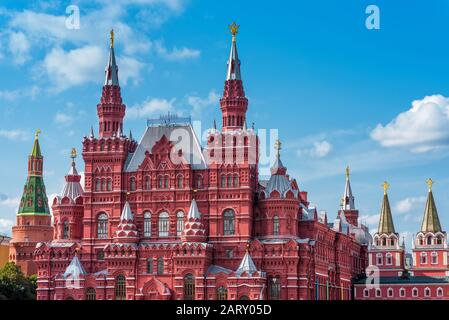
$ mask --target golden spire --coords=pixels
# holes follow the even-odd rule
[[[39,134],[41,134],[41,130],[39,129],[37,129],[35,133],[35,138],[37,141]]]
[[[110,47],[113,48],[114,48],[114,31],[115,30],[111,29],[110,34]]]
[[[428,186],[429,190],[430,193],[432,190],[432,189],[434,182],[430,177],[426,182]]]
[[[281,141],[278,139],[277,139],[274,144],[274,147],[277,152],[278,157],[280,154],[280,152],[282,145]]]
[[[70,157],[72,158],[73,161],[77,156],[77,153],[76,148],[72,148]]]
[[[236,36],[238,32],[238,30],[240,26],[238,25],[234,22],[232,24],[228,26],[232,35],[232,41],[235,41],[236,40]]]
[[[350,175],[350,168],[348,165],[346,168],[346,178],[349,179]]]
[[[387,190],[389,189],[390,185],[387,181],[384,181],[383,185],[381,186],[383,186],[384,194],[387,194]]]

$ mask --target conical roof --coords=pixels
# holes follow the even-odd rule
[[[258,271],[258,270],[253,261],[249,252],[249,250],[246,250],[246,252],[236,272],[237,275],[240,275],[245,272],[249,274],[250,275]]]
[[[396,233],[395,230],[393,222],[391,210],[388,196],[387,191],[389,184],[386,182],[384,182],[384,195],[381,208],[379,225],[378,229],[378,233],[381,234],[387,234]]]
[[[433,182],[430,178],[427,182],[429,187],[428,195],[425,208],[424,215],[421,228],[421,232],[425,233],[430,232],[434,233],[443,231],[442,230],[437,210],[433,195],[432,188]]]

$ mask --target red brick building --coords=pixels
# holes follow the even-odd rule
[[[414,237],[411,256],[406,254],[404,241],[400,244],[399,234],[395,230],[387,192],[388,183],[384,184],[384,196],[381,209],[379,226],[372,245],[369,250],[369,266],[366,273],[369,277],[360,279],[354,284],[355,298],[362,300],[394,300],[439,299],[444,300],[449,299],[449,284],[447,234],[442,230],[432,190],[433,182],[430,178],[428,182],[428,193],[421,228]]]
[[[85,183],[82,187],[75,163],[75,153],[62,194],[52,202],[54,235],[52,240],[39,243],[34,253],[38,274],[38,300],[79,299],[196,299],[200,300],[221,299],[352,299],[351,281],[365,270],[367,261],[367,247],[371,239],[366,227],[358,225],[358,211],[355,206],[348,174],[341,210],[333,223],[328,222],[327,215],[309,204],[307,194],[296,180],[289,176],[281,160],[281,142],[276,143],[277,153],[268,181],[260,179],[258,170],[259,140],[255,130],[247,127],[246,113],[248,105],[243,86],[236,42],[237,26],[233,24],[231,48],[223,95],[219,102],[222,115],[221,132],[215,127],[209,131],[206,147],[202,147],[188,119],[169,115],[157,120],[150,120],[139,142],[123,134],[126,108],[122,101],[114,49],[112,40],[101,99],[97,107],[99,131],[84,137],[82,155],[84,161]]]

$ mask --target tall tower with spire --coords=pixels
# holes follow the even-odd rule
[[[405,250],[404,246],[400,244],[399,234],[396,231],[394,226],[390,204],[388,195],[389,183],[385,181],[382,186],[384,191],[380,214],[380,218],[377,232],[374,235],[374,242],[369,253],[369,265],[375,265],[380,269],[381,275],[392,276],[396,276],[404,270],[404,258]]]
[[[109,59],[105,71],[105,79],[100,102],[97,106],[97,112],[99,119],[99,136],[102,137],[121,136],[123,131],[123,120],[125,113],[126,106],[122,103],[121,92],[118,76],[118,67],[116,63],[114,48],[114,31],[111,29],[110,36],[110,48]]]
[[[43,177],[43,155],[42,157],[39,141],[39,135],[41,131],[37,130],[31,153],[28,158],[28,175],[17,215],[17,220],[16,224],[12,229],[12,239],[10,243],[10,260],[16,263],[26,275],[36,274],[36,267],[33,261],[33,253],[37,243],[51,240],[53,235],[53,229],[51,226],[51,217],[49,211],[48,202]]]
[[[446,272],[448,264],[447,257],[447,233],[442,229],[439,218],[438,213],[433,194],[433,188],[434,182],[431,178],[427,180],[428,192],[421,229],[416,235],[413,247],[413,269],[415,275],[430,276],[446,276]]]
[[[240,68],[240,61],[238,57],[236,41],[236,37],[239,27],[235,22],[229,26],[232,37],[231,51],[229,56],[227,73],[225,83],[223,96],[220,100],[220,104],[222,113],[222,130],[224,131],[240,129],[246,125],[246,113],[248,105],[248,100],[245,96]]]
[[[346,169],[346,177],[345,188],[343,196],[341,200],[341,209],[339,214],[344,214],[348,222],[354,226],[357,226],[358,224],[359,211],[355,208],[355,199],[353,195],[350,180],[350,170],[349,165]]]

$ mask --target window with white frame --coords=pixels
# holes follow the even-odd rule
[[[363,295],[365,298],[369,297],[369,289],[367,288],[366,287],[363,291]]]
[[[393,289],[392,288],[388,288],[387,292],[387,296],[389,297],[393,297]]]
[[[405,297],[405,290],[406,289],[402,288],[400,290],[400,297]]]
[[[161,237],[165,237],[169,236],[169,216],[167,212],[162,212],[159,216],[159,221],[158,226],[159,236]]]
[[[184,229],[184,212],[180,211],[178,212],[177,213],[177,236],[181,236],[182,233]]]
[[[144,237],[150,237],[151,235],[151,213],[149,212],[145,212],[144,215]]]
[[[376,297],[380,297],[383,295],[381,293],[381,289],[379,288],[377,288],[376,291]]]
[[[438,256],[437,252],[432,252],[431,255],[431,263],[434,264],[438,264]]]
[[[382,265],[383,263],[383,257],[381,253],[378,253],[376,256],[376,264],[378,265]]]
[[[418,295],[418,289],[417,288],[413,288],[412,292],[412,296],[415,297],[419,296]]]
[[[430,289],[431,288],[425,288],[424,293],[425,297],[430,297],[431,292]]]
[[[427,253],[423,252],[420,255],[420,263],[423,264],[427,264]]]
[[[437,290],[437,295],[438,297],[442,297],[443,295],[443,290],[440,286]]]
[[[391,253],[387,253],[386,256],[386,264],[388,265],[392,265],[392,255]]]

